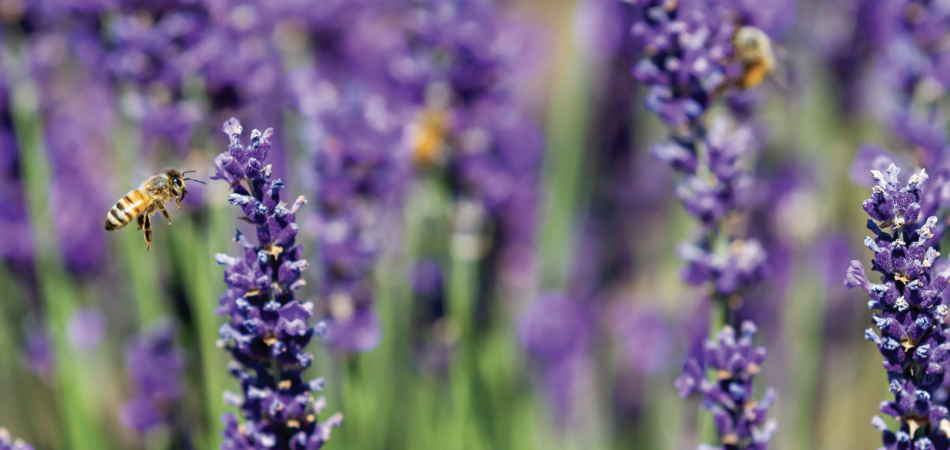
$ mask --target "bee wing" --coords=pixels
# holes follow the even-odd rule
[[[788,92],[790,88],[788,73],[786,69],[786,64],[789,60],[789,54],[785,47],[778,44],[773,43],[773,53],[775,58],[774,65],[772,72],[772,77],[779,88],[786,92]]]

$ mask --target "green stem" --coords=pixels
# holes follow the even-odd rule
[[[183,218],[172,236],[177,263],[181,267],[185,291],[196,321],[197,335],[201,357],[201,370],[203,385],[205,418],[207,434],[204,439],[196,438],[198,442],[206,442],[205,448],[217,448],[223,427],[220,418],[226,409],[222,399],[223,391],[231,386],[227,377],[227,353],[216,346],[221,319],[215,314],[218,296],[225,287],[223,283],[212,283],[211,279],[218,279],[215,272],[220,273],[213,258],[213,254],[227,251],[227,233],[228,225],[227,210],[219,207],[209,207],[209,226],[205,233],[199,233],[190,218]],[[220,198],[212,193],[209,188],[209,196]]]
[[[727,316],[729,313],[729,308],[727,304],[727,300],[719,296],[713,296],[709,299],[710,303],[710,317],[709,338],[717,343],[719,331],[727,324]],[[700,412],[698,435],[700,442],[714,445],[718,445],[720,440],[712,414],[704,411]],[[717,380],[718,375],[714,369],[708,369],[706,375],[707,379]]]
[[[586,144],[588,100],[592,64],[570,42],[564,42],[557,65],[551,96],[550,112],[546,120],[548,133],[544,173],[544,189],[548,193],[544,213],[544,218],[540,236],[540,260],[542,264],[542,287],[554,289],[563,289],[566,271],[571,260],[570,256],[577,205],[584,196],[587,186],[581,181],[586,163],[584,156]]]

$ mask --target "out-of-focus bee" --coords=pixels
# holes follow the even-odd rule
[[[122,228],[136,218],[140,229],[144,228],[148,251],[150,250],[151,238],[151,223],[150,216],[157,209],[161,211],[171,226],[171,219],[165,208],[164,203],[174,199],[180,211],[180,203],[184,198],[187,191],[184,181],[189,180],[204,184],[204,182],[190,178],[185,178],[184,175],[196,171],[188,171],[180,173],[172,169],[165,172],[151,176],[143,182],[139,188],[129,192],[113,206],[107,215],[105,222],[105,230],[109,231]]]
[[[750,26],[741,26],[733,35],[731,39],[736,58],[743,66],[743,73],[737,81],[738,88],[749,89],[758,85],[771,74],[780,85],[784,85],[784,78],[780,67],[777,62],[771,41],[768,35],[760,29]]]
[[[411,146],[414,163],[419,167],[431,167],[436,165],[445,157],[444,152],[445,142],[447,138],[447,127],[445,113],[438,110],[426,110],[420,116],[417,122],[411,130]]]

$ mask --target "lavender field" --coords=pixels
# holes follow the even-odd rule
[[[614,449],[789,450],[832,449],[950,450],[950,259],[950,136],[950,1],[933,0],[0,0],[0,450],[319,450],[610,450]]]

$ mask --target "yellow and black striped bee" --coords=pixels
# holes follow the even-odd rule
[[[196,171],[188,171],[180,173],[172,169],[165,172],[151,176],[143,182],[139,188],[129,192],[113,206],[107,215],[105,222],[105,230],[109,231],[122,228],[136,218],[140,229],[144,228],[148,251],[150,250],[151,238],[151,225],[150,216],[157,209],[161,211],[171,226],[171,219],[165,208],[164,203],[174,199],[180,211],[180,203],[184,198],[187,191],[184,181],[189,180],[204,184],[203,182],[190,178],[185,178],[184,175]]]

